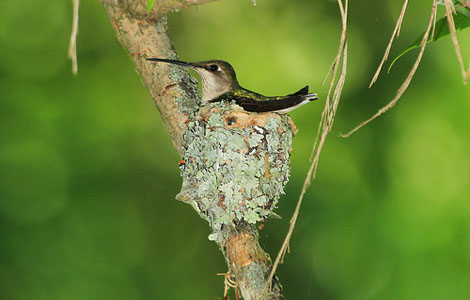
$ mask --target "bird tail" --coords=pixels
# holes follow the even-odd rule
[[[315,93],[311,93],[313,94],[307,94],[303,95],[300,97],[301,101],[297,101],[299,102],[297,104],[291,103],[293,104],[289,106],[282,109],[274,110],[272,111],[274,112],[281,113],[285,113],[289,112],[306,104],[310,102],[318,99],[318,95]]]
[[[315,93],[310,93],[312,94],[307,94],[302,96],[303,99],[307,101],[313,101],[318,99],[318,95]]]

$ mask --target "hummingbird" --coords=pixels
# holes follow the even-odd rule
[[[318,99],[317,94],[308,92],[308,85],[296,92],[285,96],[265,96],[246,89],[240,86],[233,68],[228,62],[221,60],[213,60],[197,62],[187,62],[176,60],[157,58],[147,58],[148,61],[160,62],[174,64],[190,68],[197,72],[201,79],[202,95],[202,100],[209,103],[223,101],[229,102],[233,100],[246,111],[262,113],[263,112],[273,112],[283,114],[291,111],[314,100]]]

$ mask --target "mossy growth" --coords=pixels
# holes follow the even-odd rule
[[[223,226],[233,226],[242,221],[255,224],[272,215],[289,177],[289,154],[291,147],[294,127],[288,116],[271,113],[258,114],[246,112],[234,103],[213,103],[203,107],[196,118],[188,123],[183,139],[183,162],[181,166],[183,181],[183,185],[177,199],[190,203],[202,217],[208,221],[214,231],[208,238],[220,242],[223,237],[218,234]]]
[[[178,105],[179,113],[185,114],[192,118],[197,112],[201,106],[201,98],[197,87],[198,83],[196,79],[189,75],[188,71],[180,66],[170,64],[168,74],[169,78],[178,84],[173,85],[171,91],[175,100]],[[174,54],[173,49],[167,52],[166,57],[169,57],[173,59],[179,59]]]

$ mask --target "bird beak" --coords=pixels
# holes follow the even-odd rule
[[[179,65],[187,67],[194,69],[197,67],[195,65],[194,67],[191,63],[175,60],[166,59],[158,58],[147,58],[146,60],[150,61],[161,62],[173,64]]]

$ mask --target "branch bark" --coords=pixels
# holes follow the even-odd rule
[[[176,198],[192,205],[202,218],[207,220],[212,229],[210,239],[218,243],[226,259],[230,275],[244,299],[250,300],[271,299],[284,299],[279,281],[274,277],[267,293],[263,291],[271,271],[271,258],[263,250],[259,243],[256,224],[265,221],[273,212],[289,176],[289,153],[296,128],[287,115],[247,113],[233,103],[221,103],[207,104],[201,103],[196,81],[183,68],[169,64],[153,64],[145,60],[147,57],[178,58],[168,35],[165,14],[169,11],[213,0],[157,0],[151,12],[147,13],[145,0],[101,0],[118,38],[133,60],[159,111],[176,149],[185,163],[182,166],[183,188]]]
[[[163,16],[166,12],[184,7],[186,5],[208,2],[208,0],[176,1],[156,1],[151,12],[146,13],[146,0],[102,0],[101,2],[106,10],[118,38],[123,46],[128,52],[143,80],[149,90],[156,105],[160,112],[166,128],[170,135],[176,150],[182,155],[182,137],[186,126],[184,122],[199,109],[200,103],[196,81],[192,78],[186,70],[170,65],[160,65],[156,67],[144,59],[148,57],[177,57],[168,35],[166,20]]]

